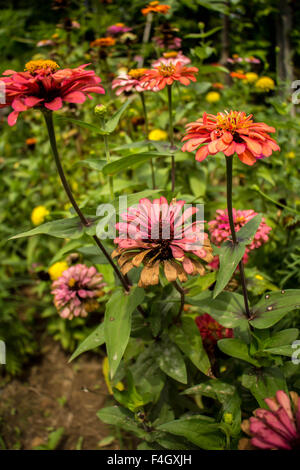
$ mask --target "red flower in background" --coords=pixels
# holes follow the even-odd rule
[[[195,321],[198,328],[203,341],[204,346],[210,348],[215,345],[216,345],[217,341],[223,338],[233,338],[233,330],[229,328],[226,328],[221,325],[208,314],[207,313],[200,316],[196,317]]]
[[[199,70],[195,67],[188,67],[184,66],[180,61],[175,64],[172,63],[168,64],[160,63],[160,65],[152,69],[147,71],[144,76],[140,80],[142,84],[146,86],[150,89],[158,88],[159,90],[163,89],[167,85],[172,85],[174,81],[178,81],[184,85],[189,85],[191,81],[196,81],[195,75]]]
[[[99,85],[101,81],[100,77],[96,76],[94,71],[84,69],[90,64],[82,65],[74,69],[66,68],[68,69],[56,70],[60,67],[53,61],[49,60],[34,60],[27,63],[24,72],[16,72],[12,70],[7,70],[3,73],[4,77],[0,77],[0,81],[4,82],[5,86],[6,98],[5,104],[0,104],[0,108],[11,106],[13,110],[8,117],[8,123],[11,127],[16,123],[19,113],[33,107],[46,108],[53,111],[60,109],[63,105],[63,101],[71,103],[83,103],[87,97],[91,99],[90,93],[105,94],[104,89]]]
[[[252,118],[252,115],[247,116],[245,112],[233,111],[226,112],[215,115],[204,113],[203,117],[194,122],[187,124],[187,133],[182,140],[186,141],[181,150],[191,152],[197,149],[202,144],[206,144],[197,150],[196,155],[196,161],[203,161],[209,154],[214,155],[219,152],[223,152],[225,156],[230,156],[236,153],[239,159],[244,163],[251,166],[255,163],[257,159],[270,156],[273,151],[281,150],[274,139],[267,134],[275,132],[275,128],[271,127],[264,123],[255,123]]]

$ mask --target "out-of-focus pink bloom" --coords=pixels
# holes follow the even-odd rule
[[[0,104],[0,108],[11,106],[13,110],[8,117],[8,123],[11,127],[16,123],[19,113],[34,107],[45,108],[54,111],[61,109],[64,101],[71,103],[83,103],[87,97],[92,99],[91,93],[105,94],[105,90],[100,86],[101,78],[96,76],[94,71],[85,69],[89,64],[82,65],[74,69],[66,68],[68,69],[56,70],[60,67],[52,60],[35,60],[27,63],[24,72],[16,72],[12,70],[7,70],[3,73],[4,77],[0,77],[0,81],[4,82],[6,91],[5,100],[5,104]]]
[[[217,246],[221,245],[223,241],[227,240],[231,235],[229,220],[227,210],[220,210],[222,209],[216,211],[216,218],[208,223],[212,243]],[[265,217],[260,224],[251,244],[247,246],[243,259],[244,263],[248,263],[249,252],[260,247],[263,244],[267,242],[269,238],[268,235],[272,228],[265,223]],[[233,209],[233,215],[235,230],[237,232],[249,221],[258,214],[252,210],[239,210]],[[217,269],[219,263],[218,256],[216,256],[210,265],[213,269]]]
[[[96,271],[95,267],[89,267],[83,264],[77,264],[64,271],[60,278],[52,283],[52,293],[54,296],[54,303],[61,317],[71,319],[74,317],[86,317],[90,311],[97,310],[98,304],[95,299],[103,294],[102,288],[106,285],[103,281],[103,276]]]
[[[124,92],[129,92],[134,91],[141,92],[145,91],[149,88],[141,83],[141,79],[145,74],[148,69],[144,68],[140,68],[138,69],[134,69],[130,70],[127,74],[121,75],[114,79],[112,83],[112,90],[117,88],[116,93],[117,96]]]
[[[175,65],[179,62],[183,65],[187,65],[187,64],[191,63],[191,60],[187,57],[183,55],[181,51],[178,52],[175,51],[171,52],[167,52],[162,55],[164,56],[160,58],[151,64],[153,68],[154,67],[158,67],[161,64],[167,65],[167,66],[172,64]]]
[[[80,29],[81,26],[79,22],[75,20],[72,20],[71,23],[71,27],[74,29]]]
[[[260,59],[256,58],[252,56],[251,57],[247,57],[245,58],[245,62],[257,64],[261,63]]]
[[[45,40],[41,40],[35,45],[38,47],[52,46],[54,45],[54,41],[50,39],[43,39]]]
[[[204,314],[196,317],[195,321],[198,328],[203,341],[204,345],[207,346],[215,345],[219,339],[226,338],[233,338],[233,330],[229,328],[226,328],[221,325],[208,314]]]
[[[212,261],[212,249],[207,235],[203,230],[204,222],[198,220],[192,221],[193,215],[197,213],[198,209],[191,206],[184,210],[185,201],[172,201],[169,205],[165,197],[152,201],[145,198],[140,200],[138,207],[130,207],[127,212],[121,215],[122,222],[117,223],[116,227],[119,231],[119,237],[113,241],[119,247],[113,252],[113,257],[118,256],[118,261],[124,276],[134,267],[139,267],[143,262],[144,266],[139,282],[140,287],[158,284],[160,264],[164,269],[164,274],[169,282],[174,282],[178,277],[181,282],[187,281],[187,274],[193,275],[197,274],[204,275],[205,269],[200,260],[208,262]]]
[[[227,62],[232,64],[245,62],[249,63],[258,64],[261,62],[259,59],[252,56],[244,58],[242,57],[240,57],[236,54],[235,54],[231,57],[233,58],[227,58]]]
[[[116,35],[122,34],[127,32],[132,31],[132,28],[126,26],[122,23],[115,23],[117,24],[108,27],[107,29],[107,33],[113,36]]]
[[[155,36],[157,37],[153,37],[153,41],[155,42],[156,46],[162,49],[167,49],[172,50],[181,48],[182,40],[181,38],[177,37]]]
[[[251,437],[252,448],[266,450],[300,450],[300,398],[296,392],[290,392],[289,395],[283,390],[277,390],[275,398],[266,398],[265,401],[269,409],[258,409],[254,411],[254,416],[247,420],[243,421],[242,426],[243,431]],[[244,449],[246,446],[239,446],[240,449]]]

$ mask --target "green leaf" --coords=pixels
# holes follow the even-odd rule
[[[280,390],[288,391],[286,381],[282,372],[280,368],[265,368],[260,370],[256,373],[252,371],[243,374],[242,379],[242,385],[250,390],[258,402],[260,407],[264,408],[268,408],[264,400],[266,398],[274,397],[277,391]]]
[[[123,356],[125,350],[127,346],[130,335],[131,325],[131,316],[134,310],[142,303],[145,294],[143,289],[136,287],[132,287],[129,293],[125,294],[123,290],[119,289],[114,292],[107,303],[104,321],[104,333],[109,363],[110,377],[113,378]]]
[[[82,241],[75,240],[71,240],[62,246],[62,247],[54,256],[51,260],[49,264],[49,266],[50,266],[58,261],[60,261],[63,256],[67,253],[71,251],[77,250],[82,244]]]
[[[187,382],[187,375],[186,366],[183,358],[181,353],[177,346],[166,338],[161,342],[158,354],[158,364],[161,370],[166,374],[177,381],[186,384]]]
[[[113,425],[114,426],[118,426],[127,431],[132,432],[139,438],[144,439],[148,437],[148,433],[141,428],[134,418],[134,414],[131,412],[121,407],[115,406],[110,406],[112,407],[103,408],[97,412],[97,415],[100,420],[107,424]]]
[[[208,37],[212,35],[221,29],[223,28],[220,26],[218,26],[206,32],[198,33],[193,33],[185,35],[184,38],[203,38],[201,39]]]
[[[80,344],[74,352],[68,362],[70,362],[80,355],[85,352],[96,348],[104,344],[105,340],[104,335],[104,323],[101,323],[85,340],[80,343]]]
[[[300,290],[294,289],[276,292],[270,292],[264,295],[260,301],[251,309],[252,314],[252,318],[250,321],[251,325],[258,329],[262,329],[271,327],[279,321],[289,312],[300,308]]]
[[[155,152],[143,152],[141,153],[131,154],[123,157],[119,159],[104,166],[102,170],[104,175],[113,175],[118,173],[121,171],[129,169],[127,168],[132,168],[144,163],[150,161],[151,158],[163,158],[171,156],[165,153]]]
[[[282,345],[284,346],[280,346],[272,348],[265,348],[264,351],[271,354],[280,355],[291,357],[292,356],[295,349],[293,349],[291,345]]]
[[[271,348],[273,348],[287,345],[291,345],[293,341],[294,341],[298,338],[299,330],[296,328],[292,328],[284,330],[275,333],[269,338],[266,339],[264,343],[264,347]]]
[[[218,296],[230,280],[245,252],[247,245],[251,243],[254,236],[262,220],[262,216],[258,214],[243,226],[236,234],[237,244],[233,244],[231,240],[224,242],[219,249],[220,266],[214,291],[214,298]]]
[[[224,353],[228,355],[245,361],[250,363],[255,366],[259,367],[260,363],[249,355],[248,347],[245,343],[238,339],[232,338],[226,338],[218,341],[218,346],[220,350]]]
[[[84,233],[85,228],[78,217],[73,217],[75,218],[61,219],[45,223],[38,226],[28,231],[20,233],[9,238],[14,239],[36,235],[41,234],[47,234],[55,237],[62,238],[69,238],[76,239],[81,237]]]
[[[143,398],[136,388],[133,379],[131,372],[128,370],[126,378],[127,386],[126,390],[121,391],[115,388],[113,389],[114,398],[122,405],[131,411],[135,412],[151,401],[151,397],[150,393],[146,398]]]
[[[157,429],[179,436],[181,436],[185,438],[202,449],[211,450],[220,450],[224,448],[224,438],[218,429],[219,425],[215,423],[208,423],[205,416],[198,415],[200,416],[192,416],[172,421],[159,426]]]
[[[136,97],[137,96],[131,96],[122,106],[110,119],[106,121],[104,126],[101,130],[105,133],[111,134],[116,128],[118,124],[123,113]]]
[[[198,329],[193,319],[189,317],[182,317],[182,323],[180,327],[172,326],[169,332],[170,339],[173,341],[198,369],[206,375],[211,375],[211,367],[209,359],[203,346],[201,337]]]

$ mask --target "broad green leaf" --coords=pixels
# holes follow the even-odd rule
[[[151,393],[144,399],[141,395],[137,390],[133,380],[132,373],[128,369],[127,376],[127,385],[126,390],[121,391],[115,388],[113,391],[114,397],[120,404],[131,411],[135,412],[151,401]]]
[[[75,250],[76,251],[82,245],[82,241],[76,240],[71,240],[62,246],[62,247],[54,256],[51,260],[49,264],[50,265],[51,265],[61,260],[61,259],[65,254]]]
[[[122,358],[128,343],[131,329],[131,316],[134,310],[142,303],[145,294],[143,289],[136,287],[132,287],[129,293],[125,294],[123,290],[119,289],[114,292],[107,303],[104,321],[104,333],[109,363],[109,367],[111,379],[113,378]]]
[[[188,295],[191,297],[195,296],[206,290],[215,282],[217,273],[218,272],[214,271],[202,276],[196,276],[192,278],[192,276],[185,284],[185,286],[188,290]]]
[[[181,350],[201,372],[208,376],[212,374],[210,362],[202,343],[202,340],[195,322],[192,318],[188,317],[183,317],[181,326],[172,326],[169,332],[170,339],[178,346]]]
[[[166,338],[160,343],[158,360],[158,364],[161,370],[166,374],[177,381],[186,384],[187,382],[187,375],[186,366],[184,360],[180,351],[177,346]]]
[[[184,36],[186,38],[203,38],[201,39],[208,37],[212,35],[221,29],[223,28],[220,26],[218,26],[206,32],[198,33],[191,33]]]
[[[102,170],[104,175],[112,175],[116,174],[121,171],[131,168],[135,167],[148,161],[152,158],[163,158],[171,156],[164,153],[156,152],[147,152],[132,154],[123,157],[119,159],[104,166]]]
[[[264,408],[268,408],[264,400],[266,398],[274,397],[277,391],[280,390],[288,391],[286,381],[282,372],[280,368],[265,368],[261,369],[256,373],[252,371],[243,374],[242,379],[242,385],[250,390],[258,402],[260,407]]]
[[[94,245],[88,245],[77,249],[76,251],[77,251],[83,255],[85,259],[89,260],[90,261],[94,264],[108,264],[108,261],[104,254],[101,251],[98,246]],[[106,249],[108,247],[104,245]],[[110,251],[109,248],[108,251]]]
[[[97,412],[98,418],[103,422],[114,426],[118,426],[127,431],[132,432],[139,438],[144,439],[148,437],[148,433],[141,428],[139,424],[135,419],[133,413],[121,407],[115,406],[103,408]]]
[[[62,219],[49,222],[40,225],[28,231],[10,237],[10,239],[14,239],[36,235],[43,234],[47,234],[55,237],[62,238],[69,238],[76,239],[81,237],[84,233],[85,228],[78,217],[73,217],[75,218]]]
[[[229,73],[229,71],[226,67],[219,65],[214,66],[210,65],[201,65],[199,68],[199,72],[204,74],[215,73],[219,71],[227,73]]]
[[[68,117],[55,114],[55,118],[54,118],[58,125],[60,124],[60,121],[70,122],[71,123],[82,128],[84,128],[97,134],[99,134],[99,127],[96,125],[89,123],[84,122],[84,121]]]
[[[104,126],[101,130],[105,133],[111,134],[116,128],[118,124],[123,113],[136,97],[137,96],[131,96],[121,107],[111,118],[106,121]]]
[[[80,344],[74,352],[68,362],[70,362],[80,355],[85,352],[96,348],[100,346],[105,343],[104,334],[104,323],[101,323],[85,340],[80,343]]]
[[[264,295],[260,301],[255,306],[251,308],[252,316],[250,322],[255,328],[260,329],[268,328],[272,326],[282,319],[289,312],[300,308],[300,290],[296,289],[292,289],[290,290],[284,290],[276,292],[270,292]]]
[[[264,347],[271,348],[273,348],[287,345],[291,345],[293,341],[294,341],[298,338],[299,330],[296,328],[291,328],[274,333],[270,338],[266,339],[264,343]]]
[[[214,290],[214,298],[218,296],[230,280],[245,252],[247,244],[250,244],[262,220],[262,216],[258,214],[243,226],[236,234],[237,244],[233,244],[231,240],[224,242],[219,249],[219,254],[220,266]]]
[[[228,355],[245,361],[250,363],[255,366],[259,367],[260,363],[249,355],[248,347],[245,343],[238,339],[232,338],[226,338],[218,341],[218,346],[220,350],[224,353]]]
[[[220,450],[224,448],[224,437],[219,430],[219,425],[216,423],[211,423],[207,422],[206,417],[200,415],[198,416],[192,416],[172,421],[159,426],[157,429],[179,436],[183,437],[194,444],[203,449],[210,450]]]
[[[293,349],[291,345],[282,345],[284,346],[280,346],[272,348],[265,348],[264,351],[271,354],[280,355],[291,357],[295,351],[295,349]]]

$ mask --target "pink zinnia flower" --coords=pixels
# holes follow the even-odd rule
[[[168,66],[172,64],[175,65],[179,62],[183,65],[188,65],[191,61],[188,57],[184,56],[181,51],[177,52],[173,51],[175,52],[167,52],[163,54],[163,57],[159,58],[159,59],[152,63],[152,67],[157,67],[161,64]]]
[[[141,79],[141,83],[145,85],[151,89],[158,88],[159,90],[163,89],[167,85],[172,85],[174,81],[178,81],[184,85],[189,85],[191,81],[196,81],[195,75],[199,70],[195,67],[187,67],[178,62],[176,65],[172,63],[168,65],[162,64],[161,62],[159,66],[147,71]]]
[[[290,397],[282,390],[277,390],[275,398],[266,398],[265,401],[270,410],[260,408],[254,411],[254,416],[242,423],[242,427],[243,431],[251,436],[251,443],[254,448],[266,450],[300,450],[300,398],[296,392],[290,392]],[[244,442],[240,442],[240,449],[250,448]],[[242,441],[246,441],[244,438]]]
[[[208,314],[207,313],[196,317],[195,321],[198,328],[204,344],[206,346],[216,345],[219,339],[226,338],[233,338],[233,330],[229,328],[226,328],[221,325]]]
[[[101,81],[100,77],[96,76],[94,71],[88,71],[84,69],[90,64],[82,65],[73,69],[69,69],[56,70],[60,67],[52,60],[34,60],[27,63],[25,67],[25,72],[16,72],[12,70],[6,70],[0,80],[4,82],[6,94],[5,98],[6,100],[5,104],[0,104],[0,108],[11,106],[13,110],[8,117],[8,123],[11,127],[16,123],[19,113],[33,107],[46,108],[53,111],[60,109],[63,105],[63,101],[71,103],[82,103],[86,100],[86,96],[91,99],[90,93],[105,94],[104,90],[99,84]]]
[[[122,34],[133,30],[131,29],[133,28],[127,27],[122,23],[117,23],[113,25],[108,27],[107,29],[107,33],[111,35],[115,35]]]
[[[89,267],[83,264],[77,264],[64,271],[60,278],[52,283],[52,293],[54,296],[54,303],[61,317],[71,319],[74,317],[86,317],[89,312],[97,309],[98,305],[96,298],[103,295],[102,288],[106,285],[103,281],[103,276],[96,271],[95,267]]]
[[[211,240],[214,245],[219,246],[231,236],[228,214],[227,210],[218,209],[216,213],[215,219],[208,222]],[[261,222],[251,244],[247,246],[243,259],[244,263],[248,263],[248,256],[249,252],[260,247],[263,244],[267,242],[269,238],[268,235],[272,228],[265,223],[265,218],[262,218]],[[235,231],[237,232],[249,221],[258,214],[252,210],[239,210],[233,209],[233,216]],[[212,262],[210,266],[217,270],[219,262],[217,255]]]
[[[236,153],[241,162],[251,166],[262,156],[268,157],[275,151],[280,149],[275,140],[267,134],[275,132],[275,128],[269,126],[263,122],[255,123],[252,118],[252,115],[247,116],[245,112],[237,111],[226,112],[215,115],[204,113],[203,117],[186,125],[187,132],[182,141],[186,141],[181,150],[191,152],[197,149],[200,145],[205,144],[198,149],[196,153],[196,161],[202,161],[209,155],[214,155],[219,152],[223,152],[225,156],[230,156]]]
[[[174,282],[178,277],[181,282],[187,281],[187,274],[193,275],[197,274],[204,275],[206,270],[199,260],[212,261],[212,249],[207,235],[203,231],[203,221],[191,221],[192,216],[197,213],[198,209],[191,206],[183,211],[184,201],[172,201],[169,205],[165,197],[152,201],[145,198],[140,200],[138,207],[130,207],[127,212],[120,215],[123,222],[119,222],[116,227],[119,231],[119,237],[113,241],[119,246],[113,253],[113,257],[118,256],[118,262],[124,275],[134,267],[138,267],[143,263],[144,267],[141,273],[139,284],[140,287],[158,284],[160,266],[164,267],[164,274],[169,282]]]
[[[144,68],[139,68],[135,69],[131,69],[127,74],[121,75],[114,79],[112,83],[112,90],[117,88],[116,93],[117,96],[124,92],[129,92],[133,91],[140,92],[146,91],[148,87],[147,87],[141,83],[141,79],[145,74],[148,69]]]

